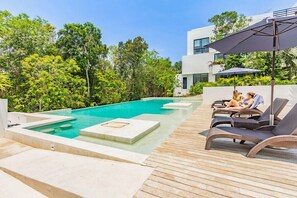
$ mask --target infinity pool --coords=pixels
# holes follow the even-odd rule
[[[164,104],[181,100],[179,99],[154,99],[150,100],[142,100],[101,106],[68,111],[58,111],[44,112],[47,114],[61,115],[73,117],[73,120],[29,129],[38,132],[49,130],[55,130],[47,134],[49,134],[90,142],[98,144],[110,146],[145,154],[149,153],[165,139],[185,118],[189,114],[201,103],[198,101],[194,101],[192,107],[188,109],[172,110],[162,108]],[[132,145],[89,137],[84,136],[80,136],[80,130],[91,126],[115,119],[118,118],[133,118],[145,120],[159,121],[161,125],[159,128]],[[63,124],[65,126],[72,126],[67,128],[62,129]]]

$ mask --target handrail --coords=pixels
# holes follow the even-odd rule
[[[297,15],[297,7],[294,7],[290,8],[279,10],[273,12],[273,17],[283,17]]]

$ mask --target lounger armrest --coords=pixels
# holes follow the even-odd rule
[[[259,121],[260,126],[268,126],[269,124],[269,120],[263,120]]]
[[[230,99],[226,100],[228,99],[224,99],[222,100],[217,100],[215,101],[211,104],[211,108],[213,108],[217,106],[218,105],[226,107],[225,106],[224,104],[227,102],[230,102]]]
[[[247,115],[256,115],[254,114],[258,115],[261,115],[263,112],[261,110],[257,109],[243,109],[245,110],[241,110],[238,112],[242,115],[246,114]]]
[[[244,109],[242,110],[238,111],[240,112],[234,113],[233,112],[232,117],[240,117],[242,115],[261,115],[263,112],[258,109]]]
[[[262,131],[271,131],[277,126],[273,125],[264,125],[266,126],[262,126],[256,129],[257,132],[257,130]]]
[[[249,119],[258,120],[261,116],[257,115],[259,116],[251,116],[247,118]]]
[[[297,127],[292,133],[291,135],[297,135]]]
[[[282,119],[278,117],[275,117],[275,121],[276,121],[280,122]]]
[[[262,121],[258,121],[260,125],[261,126],[268,126],[269,124],[269,120],[260,120]],[[281,120],[282,119],[276,118],[275,119],[274,125],[277,125]]]
[[[238,110],[229,110],[223,109],[217,108],[219,109],[215,109],[212,114],[212,118],[214,118],[216,114],[227,114],[232,115],[238,113]]]

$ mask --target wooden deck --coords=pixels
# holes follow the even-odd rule
[[[255,159],[246,158],[245,155],[252,144],[241,145],[228,140],[215,140],[213,144],[213,149],[209,151],[204,150],[206,134],[210,124],[211,110],[209,106],[203,105],[196,110],[181,126],[174,131],[170,137],[149,156],[145,163],[149,166],[155,167],[155,170],[134,197],[162,197],[166,198],[185,197],[297,197],[297,154],[296,150],[286,150],[266,149],[258,154]]]

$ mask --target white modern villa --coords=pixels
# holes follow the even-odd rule
[[[221,65],[211,64],[218,59],[222,58],[222,54],[215,50],[205,47],[211,40],[211,38],[214,34],[213,35],[214,25],[207,26],[194,29],[187,32],[187,55],[182,57],[182,74],[178,75],[178,79],[180,83],[180,87],[176,88],[174,95],[179,96],[188,94],[191,86],[197,82],[215,82],[216,78],[215,74],[223,69]],[[251,24],[258,22],[262,20],[267,17],[273,17],[294,15],[296,10],[295,4],[292,8],[285,9],[261,14],[248,17],[251,19]]]

